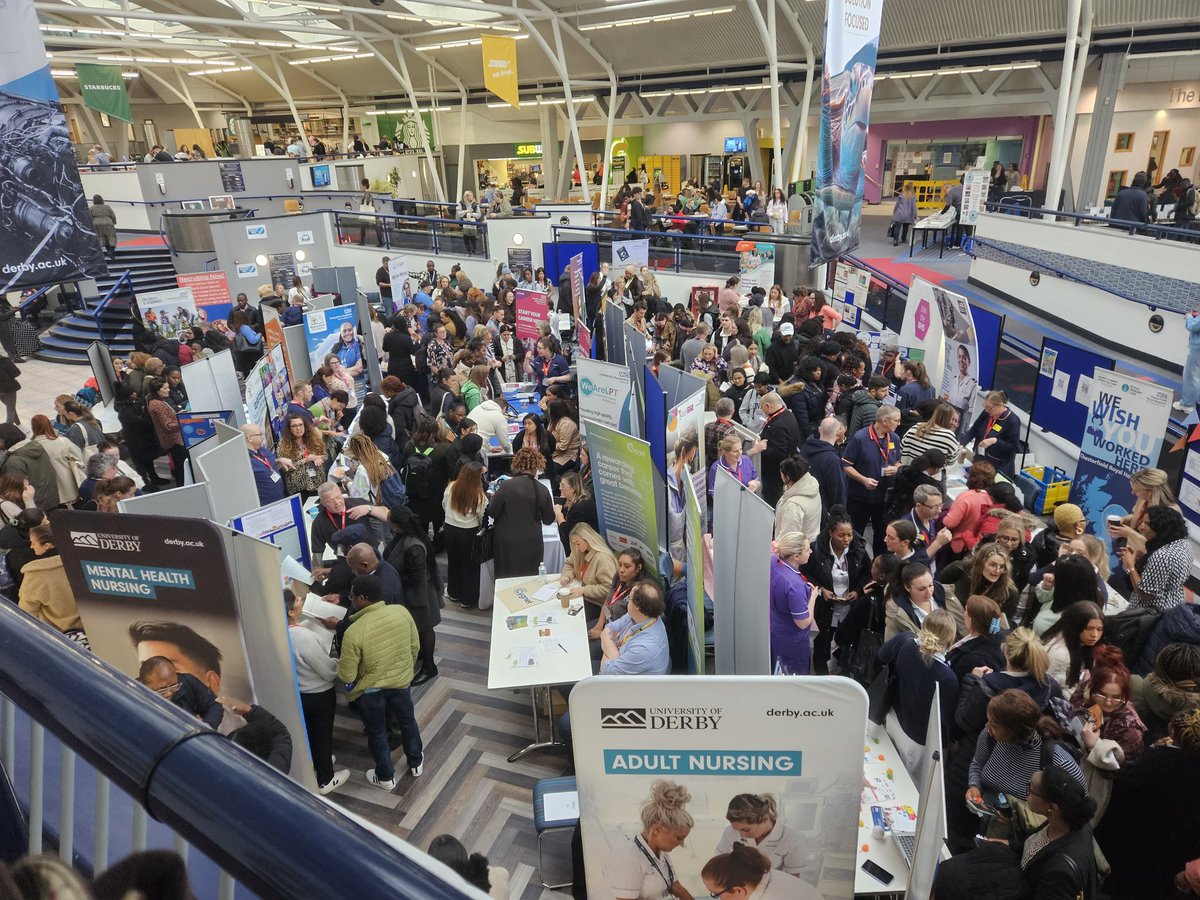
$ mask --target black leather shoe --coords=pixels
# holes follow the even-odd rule
[[[413,680],[410,685],[413,687],[421,685],[431,680],[439,674],[436,666],[423,669]]]

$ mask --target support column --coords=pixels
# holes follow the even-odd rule
[[[1046,206],[1051,209],[1059,209],[1060,196],[1066,164],[1065,153],[1070,95],[1074,72],[1075,56],[1077,49],[1082,0],[1069,0],[1065,43],[1055,116],[1055,133],[1053,137],[1046,196]]]
[[[774,175],[762,179],[769,190],[774,187],[782,187],[784,183],[781,125],[779,107],[779,71],[776,20],[776,3],[772,0],[767,0],[767,17],[765,23],[757,0],[749,0],[748,6],[752,13],[766,52],[769,77]]]
[[[464,183],[466,160],[466,135],[468,104],[468,97],[464,90],[461,97],[461,101],[459,121],[458,150],[458,168],[456,197],[462,197],[464,190]],[[477,190],[476,180],[473,174],[472,188],[481,199],[483,193]]]
[[[557,56],[555,61],[562,78],[567,117],[576,157],[576,161],[579,168],[582,195],[585,203],[590,203],[590,190],[586,173],[584,169],[584,160],[577,118],[566,61],[563,51],[559,21],[557,17],[551,21]]]
[[[599,210],[605,210],[608,206],[609,187],[611,180],[611,150],[613,139],[615,109],[617,101],[617,86],[615,78],[610,85],[604,146],[602,153],[602,177],[599,189]]]
[[[558,148],[557,115],[551,106],[539,106],[539,119],[543,156],[543,195],[557,198],[559,189],[560,159]]]
[[[762,180],[765,186],[766,181],[761,172],[761,156],[758,144],[757,127],[758,119],[754,118],[752,113],[748,110],[742,115],[743,131],[747,146],[747,166],[749,171],[745,177],[749,177],[752,184],[757,180]]]
[[[1127,55],[1123,50],[1102,55],[1094,105],[1092,111],[1077,200],[1084,208],[1101,202],[1102,178],[1106,177],[1103,167],[1111,137],[1112,122],[1117,95],[1122,86],[1126,67]]]
[[[199,112],[189,93],[176,87],[148,66],[143,65],[137,68],[143,77],[148,77],[163,87],[188,107],[192,113],[198,127],[203,128],[203,122]],[[182,71],[179,73],[181,88],[184,87]]]
[[[1074,186],[1070,170],[1070,163],[1073,153],[1080,95],[1082,82],[1087,66],[1093,27],[1093,0],[1083,0],[1082,9],[1082,28],[1072,81],[1068,112],[1064,150],[1065,169],[1064,183],[1067,193],[1067,208],[1078,212],[1078,204],[1074,191]]]
[[[278,54],[272,53],[272,59],[279,81],[279,88],[292,114],[298,133],[298,140],[303,150],[304,157],[311,156],[311,151],[304,127],[303,121],[293,99],[279,60]]]

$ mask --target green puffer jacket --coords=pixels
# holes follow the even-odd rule
[[[411,615],[405,607],[398,605],[386,605],[381,600],[353,614],[350,627],[345,631],[338,668],[338,677],[343,683],[354,685],[348,692],[348,700],[356,700],[367,688],[396,689],[408,687],[414,676],[414,665],[419,649],[418,633]]]

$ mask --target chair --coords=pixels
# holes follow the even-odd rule
[[[293,198],[286,198],[283,203],[283,209],[286,214],[296,214],[303,211],[303,206],[300,200]]]
[[[543,886],[548,889],[557,890],[571,886],[570,882],[561,884],[549,884],[545,882],[543,873],[542,838],[546,832],[572,830],[578,825],[578,814],[570,818],[547,819],[545,806],[547,798],[559,795],[568,795],[559,799],[573,800],[573,809],[578,810],[578,795],[575,776],[552,778],[540,779],[535,783],[533,791],[534,824],[537,835],[539,858],[539,877]]]

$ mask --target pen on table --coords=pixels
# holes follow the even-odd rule
[[[558,643],[558,646],[562,649],[564,653],[568,652],[564,646],[560,643]]]

